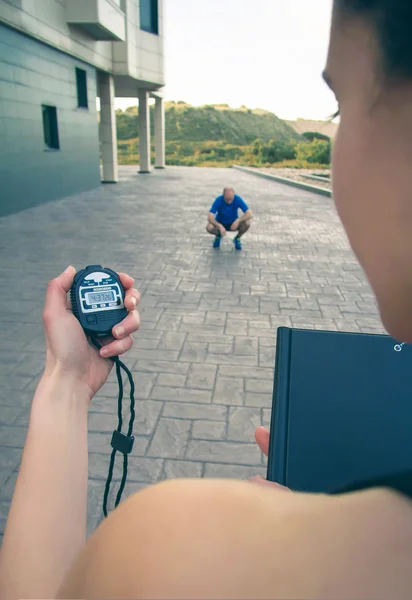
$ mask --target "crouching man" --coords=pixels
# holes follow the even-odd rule
[[[252,217],[252,212],[242,198],[235,193],[233,188],[229,187],[225,187],[222,194],[215,199],[208,215],[208,219],[207,232],[215,236],[213,247],[219,249],[221,238],[225,236],[227,231],[238,232],[233,241],[236,249],[241,251],[242,247],[240,238],[248,231]],[[239,209],[244,213],[239,217]]]

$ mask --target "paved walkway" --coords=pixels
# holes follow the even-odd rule
[[[143,295],[141,315],[142,324],[135,348],[125,357],[135,376],[137,401],[134,450],[131,456],[126,495],[153,482],[170,477],[246,477],[265,472],[265,463],[252,438],[256,425],[269,424],[275,349],[276,328],[281,325],[351,331],[382,332],[371,292],[349,248],[331,200],[228,169],[170,168],[140,177],[134,167],[122,167],[122,182],[0,219],[1,274],[0,327],[2,341],[0,349],[0,534],[3,529],[26,434],[31,399],[42,369],[44,359],[41,314],[46,282],[71,263],[78,268],[97,262],[133,274]],[[100,519],[103,488],[108,468],[111,433],[116,426],[117,383],[113,376],[92,404],[90,416],[90,483],[88,528],[91,532]],[[256,215],[251,232],[244,238],[244,251],[236,252],[227,238],[219,251],[211,249],[212,238],[205,233],[206,212],[212,201],[226,184],[233,185],[248,202]],[[115,474],[117,487],[121,471],[118,464]]]

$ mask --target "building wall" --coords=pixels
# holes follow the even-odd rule
[[[114,73],[119,74],[126,73],[137,80],[154,82],[160,85],[164,85],[164,68],[163,45],[164,34],[163,19],[163,4],[162,0],[158,0],[159,31],[158,35],[146,32],[140,29],[140,0],[125,0],[127,38],[125,43],[113,44],[114,68]]]
[[[66,25],[66,0],[0,0],[0,20],[36,38],[103,70],[112,71],[112,42],[94,41],[88,33],[77,27]]]
[[[96,111],[96,72],[94,68],[22,34],[0,24],[0,215],[10,214],[38,204],[97,187],[100,183],[98,126]],[[41,104],[56,106],[57,110],[60,150],[54,151],[45,149]],[[87,71],[89,109],[77,109],[77,91],[75,73],[76,66]]]
[[[159,28],[159,35],[148,33],[140,29],[140,0],[120,0],[120,6],[126,15],[126,24],[127,38],[125,42],[94,41],[88,33],[78,26],[69,26],[66,22],[66,3],[71,0],[0,0],[0,21],[9,25],[98,68],[115,74],[128,76],[140,81],[153,82],[157,87],[164,85],[163,30],[163,0],[158,0]]]

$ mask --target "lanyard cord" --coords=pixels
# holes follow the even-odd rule
[[[108,475],[105,486],[103,504],[103,512],[105,517],[107,517],[107,502],[113,475],[114,464],[117,450],[123,454],[123,474],[119,490],[116,497],[115,508],[119,505],[126,482],[128,465],[128,454],[132,451],[134,440],[132,433],[135,416],[135,405],[134,394],[135,388],[132,374],[125,364],[117,357],[111,357],[111,360],[115,363],[117,379],[119,388],[118,401],[118,427],[113,433],[111,443],[113,449],[111,455]],[[122,433],[121,429],[123,424],[122,409],[123,394],[124,390],[122,378],[122,368],[128,378],[130,386],[130,416],[128,430],[127,434]],[[103,346],[95,338],[91,338],[92,343],[99,349]]]

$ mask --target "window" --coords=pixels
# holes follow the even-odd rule
[[[42,105],[43,128],[45,145],[49,149],[60,150],[58,130],[57,114],[57,110],[55,106]]]
[[[140,28],[145,31],[158,35],[158,0],[140,0]]]
[[[85,70],[76,67],[76,78],[77,90],[78,108],[88,108],[87,82],[87,74]]]

